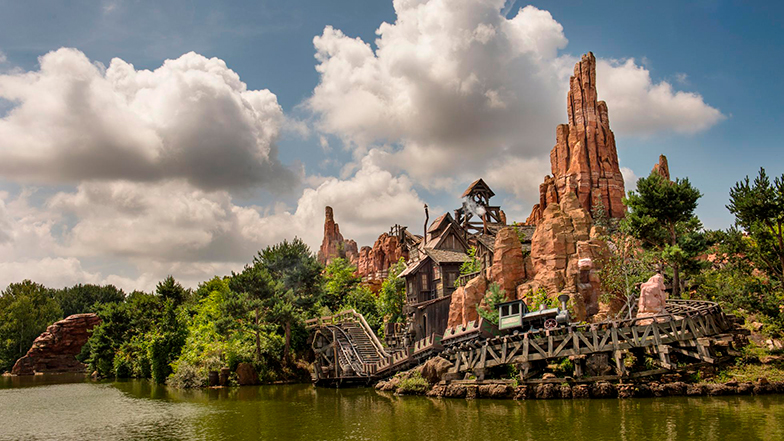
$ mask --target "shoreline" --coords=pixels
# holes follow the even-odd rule
[[[400,390],[398,382],[391,380],[383,381],[376,384],[375,389],[382,392],[390,392],[400,396],[415,395],[437,398],[492,399],[512,399],[516,400],[553,399],[613,398],[622,399],[679,396],[716,396],[784,394],[784,381],[770,382],[766,379],[762,378],[754,382],[746,382],[730,381],[722,383],[688,383],[681,381],[666,382],[656,381],[641,383],[612,383],[603,381],[591,383],[570,383],[566,381],[561,382],[535,383],[515,385],[511,380],[483,380],[441,381],[422,391]]]

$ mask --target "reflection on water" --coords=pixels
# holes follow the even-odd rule
[[[469,439],[538,440],[542,439],[639,440],[784,440],[784,396],[695,398],[671,398],[624,400],[559,400],[549,401],[443,400],[418,397],[397,397],[367,389],[317,389],[306,385],[249,387],[192,391],[176,391],[144,381],[93,383],[80,377],[59,379],[67,384],[52,384],[56,379],[27,378],[0,381],[0,440],[33,439],[153,439],[168,440],[191,439],[258,439],[455,440]]]

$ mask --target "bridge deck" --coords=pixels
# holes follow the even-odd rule
[[[387,353],[360,313],[349,311],[333,316],[310,320],[307,324],[313,335],[313,348],[316,355],[314,366],[314,377],[316,384],[340,384],[346,381],[362,380],[371,383],[412,367],[437,354],[453,363],[450,373],[482,372],[487,368],[507,364],[529,365],[534,362],[555,360],[567,357],[578,360],[597,353],[607,353],[614,361],[616,373],[620,376],[629,376],[622,359],[629,350],[641,348],[658,357],[657,363],[661,369],[675,369],[669,354],[677,354],[699,363],[714,363],[716,359],[714,347],[727,347],[733,339],[731,321],[716,303],[706,301],[668,300],[666,311],[658,316],[603,322],[589,325],[567,326],[534,332],[522,332],[490,337],[480,324],[470,323],[456,331],[449,329],[443,346],[439,335],[431,335],[404,351]],[[476,332],[476,338],[471,338],[470,332]],[[457,341],[448,345],[447,340]]]

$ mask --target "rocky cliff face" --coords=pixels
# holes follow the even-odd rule
[[[545,209],[532,239],[532,247],[530,255],[533,279],[517,287],[517,298],[526,299],[531,293],[541,289],[545,290],[550,298],[562,293],[570,294],[574,308],[579,320],[584,320],[598,312],[600,282],[598,272],[608,253],[607,245],[600,239],[604,232],[598,227],[593,226],[591,217],[581,204],[574,192],[565,193],[560,204],[551,204]]]
[[[397,237],[391,236],[387,233],[382,233],[375,242],[372,247],[364,246],[360,249],[357,266],[357,274],[362,277],[373,276],[381,272],[386,270],[400,259],[401,257],[408,258],[407,254],[402,246],[399,242]]]
[[[47,373],[80,372],[85,371],[85,366],[74,358],[81,352],[82,347],[87,341],[90,335],[90,331],[102,321],[96,314],[89,313],[72,315],[49,326],[46,331],[36,338],[31,348],[26,355],[18,360],[13,367],[11,373],[18,375],[32,375],[38,372]]]
[[[507,300],[512,300],[516,298],[516,288],[525,278],[525,271],[523,255],[520,241],[515,230],[511,227],[507,227],[502,229],[497,233],[494,246],[493,263],[488,272],[488,278],[493,282],[498,283],[501,289],[504,290]]]
[[[334,220],[333,208],[326,206],[325,213],[324,235],[322,243],[317,255],[317,258],[320,263],[327,265],[333,260],[338,257],[346,259],[353,264],[357,264],[359,255],[356,242],[352,240],[345,240],[339,230],[339,226]]]
[[[552,176],[547,176],[540,186],[540,201],[533,209],[526,223],[537,224],[541,220],[545,209],[550,205],[559,203],[568,192],[575,192],[581,205],[589,214],[601,202],[609,217],[619,218],[625,215],[625,206],[621,203],[625,193],[623,176],[620,171],[613,132],[610,129],[606,102],[597,100],[596,79],[596,61],[593,53],[588,53],[575,65],[574,74],[570,80],[570,89],[567,96],[568,124],[558,125],[556,132],[556,144],[550,153]]]
[[[454,291],[451,298],[447,327],[454,327],[458,325],[465,325],[469,322],[478,320],[479,316],[477,309],[481,305],[485,295],[487,287],[487,282],[484,276],[481,275],[468,281],[466,285],[460,287]]]

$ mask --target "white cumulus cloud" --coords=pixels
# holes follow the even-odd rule
[[[172,178],[183,178],[202,189],[264,187],[272,189],[289,189],[296,176],[279,162],[275,142],[285,119],[275,95],[267,90],[250,90],[222,60],[189,53],[173,60],[167,60],[156,70],[138,70],[132,65],[118,58],[113,59],[108,68],[91,61],[79,50],[63,48],[40,57],[40,70],[0,75],[0,97],[16,104],[0,121],[0,156],[0,176],[21,182],[74,183],[89,179],[125,179],[135,181],[153,181]]]
[[[502,12],[504,0],[395,0],[396,21],[379,25],[375,46],[329,26],[314,41],[320,81],[307,105],[317,116],[318,130],[340,137],[359,159],[369,151],[387,169],[408,173],[416,182],[430,188],[444,188],[485,175],[498,174],[498,164],[509,172],[512,163],[524,166],[518,173],[526,172],[534,161],[542,163],[554,143],[556,125],[566,122],[565,101],[568,79],[578,58],[562,52],[569,44],[563,26],[547,11],[526,5],[508,20]],[[611,127],[621,135],[630,136],[672,132],[691,133],[705,130],[724,118],[720,111],[708,105],[698,93],[676,91],[669,83],[652,81],[649,71],[630,59],[622,62],[601,59],[598,66],[599,98],[608,102]],[[533,179],[500,178],[504,189],[532,199]]]

